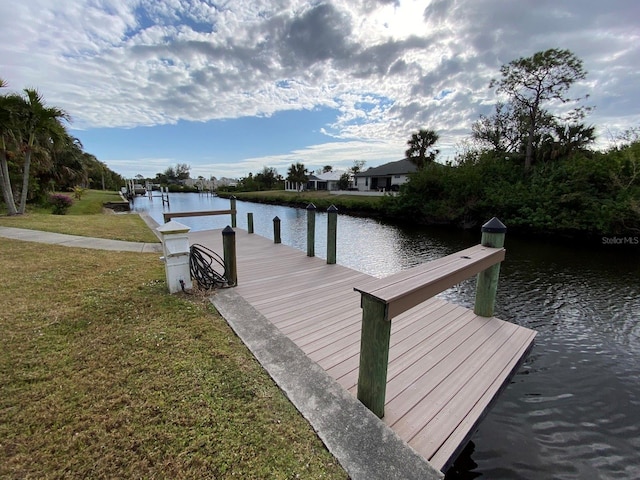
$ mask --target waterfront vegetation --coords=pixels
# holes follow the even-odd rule
[[[497,216],[514,231],[555,236],[594,237],[601,235],[637,235],[640,230],[640,141],[634,142],[605,152],[589,151],[574,152],[561,158],[534,163],[527,171],[521,162],[522,156],[500,155],[492,151],[469,153],[455,165],[430,164],[413,175],[397,197],[384,197],[382,207],[385,215],[396,218],[417,221],[426,224],[439,224],[472,227],[489,218]]]
[[[304,208],[313,203],[319,211],[328,209],[331,205],[336,206],[340,212],[346,213],[379,215],[383,215],[383,198],[379,196],[356,196],[346,191],[339,194],[332,194],[326,191],[303,191],[299,192],[279,190],[272,190],[270,191],[238,192],[217,192],[220,197],[227,198],[233,195],[238,199],[252,202],[285,205]]]
[[[6,293],[0,318],[0,385],[0,478],[308,478],[345,479],[345,473],[304,420],[211,305],[206,295],[168,295],[162,265],[156,254],[98,251],[2,239],[0,270]],[[138,215],[78,214],[105,199],[103,192],[89,191],[76,202],[67,216],[57,216],[45,211],[30,211],[25,215],[0,218],[0,225],[114,238],[120,230],[126,239],[156,239]]]

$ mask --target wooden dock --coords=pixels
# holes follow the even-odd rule
[[[473,433],[489,407],[517,370],[532,346],[536,332],[493,317],[479,317],[470,310],[435,297],[395,317],[392,321],[385,406],[383,421],[417,452],[442,472],[448,468]],[[300,349],[355,397],[357,388],[362,318],[361,295],[353,289],[377,281],[373,277],[339,265],[328,265],[324,259],[306,256],[304,252],[237,229],[236,238],[238,284],[235,291],[298,345]],[[190,242],[202,244],[218,252],[223,252],[221,230],[189,233]]]

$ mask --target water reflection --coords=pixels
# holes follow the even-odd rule
[[[447,478],[468,479],[480,476],[493,479],[584,478],[639,478],[640,473],[640,338],[640,247],[623,249],[604,247],[598,250],[569,245],[549,245],[506,235],[507,258],[502,266],[496,316],[537,330],[538,335],[531,355],[474,435],[472,446],[466,449]],[[375,220],[342,216],[338,218],[337,263],[380,277],[453,252],[479,242],[480,232],[465,233],[390,225]],[[306,210],[237,201],[238,226],[246,229],[246,212],[254,212],[255,233],[268,237],[273,235],[272,218],[277,215],[282,221],[282,241],[306,252]],[[228,208],[228,201],[216,198],[200,198],[194,195],[172,195],[172,211]],[[474,281],[470,280],[441,294],[447,299],[466,306],[473,305]],[[179,219],[196,230],[222,228],[229,223],[229,216]],[[316,222],[316,255],[326,256],[326,213],[318,212]],[[134,208],[147,211],[162,223],[162,202],[138,199]]]

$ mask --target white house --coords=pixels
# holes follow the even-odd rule
[[[342,175],[347,172],[343,171],[332,171],[319,174],[312,174],[308,176],[308,182],[304,185],[288,181],[285,181],[285,190],[290,191],[313,190],[323,190],[332,191],[339,190],[338,183]],[[351,187],[351,180],[349,185]]]
[[[313,190],[326,190],[331,191],[340,190],[338,185],[341,177],[346,171],[331,171],[319,174],[311,175],[307,184],[308,189]]]
[[[354,179],[354,186],[360,191],[398,191],[400,186],[408,181],[409,174],[417,171],[417,167],[407,159],[392,162],[376,167],[370,168],[366,171],[355,174]]]

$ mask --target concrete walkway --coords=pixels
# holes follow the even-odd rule
[[[100,250],[123,251],[145,253],[162,253],[162,243],[144,243],[123,241],[63,234],[42,231],[0,226],[0,237],[8,238],[18,240],[59,245],[70,247],[94,249]]]

